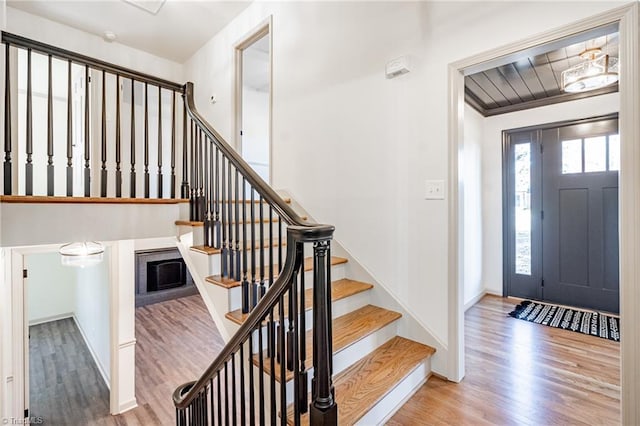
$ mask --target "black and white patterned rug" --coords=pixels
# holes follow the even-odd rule
[[[619,324],[619,318],[594,311],[587,311],[577,310],[556,305],[534,302],[527,300],[517,305],[514,310],[509,315],[515,318],[553,327],[574,331],[615,341],[620,341]]]

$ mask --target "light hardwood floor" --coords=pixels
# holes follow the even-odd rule
[[[506,316],[517,302],[489,295],[466,313],[467,376],[459,385],[433,377],[404,405],[387,424],[393,425],[615,425],[620,423],[619,344],[607,340],[534,324]],[[61,424],[132,425],[175,425],[171,394],[177,385],[198,377],[223,346],[223,342],[200,297],[198,295],[136,309],[136,335],[137,341],[136,384],[139,407],[117,416],[99,413],[89,422],[86,414],[75,422],[66,421]],[[65,407],[64,412],[69,413],[71,408]]]
[[[459,385],[433,377],[404,405],[387,424],[392,425],[620,425],[620,348],[618,343],[595,337],[539,325],[506,316],[515,307],[516,301],[493,296],[487,296],[465,314],[466,376]]]

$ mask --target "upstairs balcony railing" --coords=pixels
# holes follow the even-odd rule
[[[190,200],[190,221],[201,222],[207,253],[218,255],[220,275],[207,278],[226,288],[241,287],[241,308],[236,320],[241,327],[200,377],[177,388],[173,395],[177,425],[234,424],[301,424],[307,415],[310,424],[337,424],[337,408],[332,381],[331,247],[334,226],[311,223],[301,218],[243,159],[196,110],[192,83],[181,85],[6,32],[1,33],[5,49],[5,128],[3,188],[6,195],[87,197],[176,198],[179,178],[181,198]],[[305,312],[312,306],[311,351],[307,343],[308,322]]]

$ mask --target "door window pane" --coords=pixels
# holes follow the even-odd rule
[[[606,163],[607,159],[606,150],[606,136],[600,136],[598,137],[585,138],[585,172],[595,172],[606,171]]]
[[[609,171],[618,171],[620,167],[620,144],[619,135],[618,134],[614,135],[609,135]]]
[[[515,144],[515,274],[531,275],[531,212],[530,205],[531,173],[531,153],[530,143]]]
[[[574,140],[570,140],[562,141],[562,174],[575,173],[582,173],[582,139],[576,139]]]

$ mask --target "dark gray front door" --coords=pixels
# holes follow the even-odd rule
[[[542,291],[543,299],[569,305],[615,312],[619,312],[618,200],[619,140],[616,119],[543,130],[542,135],[542,205],[543,213],[542,228],[543,284]]]
[[[509,295],[613,312],[619,312],[618,200],[619,138],[616,118],[585,120],[579,123],[548,126],[505,132],[505,196],[504,258],[505,294]]]

